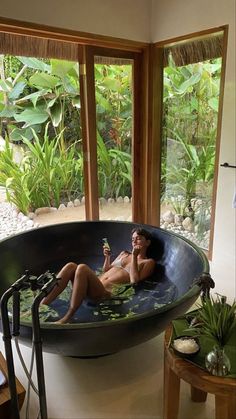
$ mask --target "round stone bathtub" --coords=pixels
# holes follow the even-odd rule
[[[203,273],[209,274],[209,265],[206,256],[197,246],[185,239],[175,234],[153,226],[125,222],[107,221],[84,221],[67,223],[48,226],[21,233],[0,242],[0,297],[27,269],[31,275],[38,276],[48,270],[56,273],[66,262],[86,263],[95,270],[99,270],[103,264],[102,239],[107,236],[114,257],[122,250],[131,248],[131,232],[134,227],[143,227],[152,233],[152,243],[149,250],[150,256],[156,260],[156,268],[152,277],[135,286],[127,286],[111,300],[103,301],[96,304],[86,300],[77,311],[71,323],[63,325],[55,324],[55,320],[66,312],[68,305],[68,299],[60,297],[50,305],[49,314],[40,320],[43,350],[67,356],[89,357],[110,354],[141,343],[154,337],[163,331],[171,320],[187,311],[199,296],[201,289],[197,282]],[[32,322],[21,316],[20,340],[27,345],[31,345],[32,335]]]

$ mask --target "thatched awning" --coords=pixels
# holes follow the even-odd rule
[[[164,48],[164,66],[168,66],[170,54],[176,66],[182,66],[199,62],[202,62],[211,59],[217,58],[222,56],[223,50],[223,31],[222,34],[218,34],[217,36],[209,36],[206,38],[201,38],[189,41],[189,40],[184,41],[177,44],[169,45]]]
[[[74,61],[78,61],[79,54],[78,53],[78,49],[82,46],[78,43],[69,41],[68,42],[60,40],[45,38],[35,36],[11,34],[2,32],[0,32],[0,54],[7,55],[31,57],[44,58],[54,58]],[[95,56],[95,64],[118,65],[123,65],[132,64],[133,60],[117,57]]]
[[[116,57],[96,56],[95,56],[94,60],[95,64],[112,65],[128,65],[133,63],[133,60],[129,59],[120,58]]]
[[[17,56],[35,57],[44,58],[55,58],[69,60],[74,61],[78,61],[78,43],[68,42],[59,40],[51,39],[44,38],[35,36],[23,35],[12,34],[1,32],[0,35],[0,54],[5,54]]]

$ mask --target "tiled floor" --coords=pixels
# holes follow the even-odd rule
[[[44,363],[47,399],[48,419],[161,419],[163,402],[163,334],[145,343],[116,354],[95,359],[80,359],[63,357],[51,354],[44,354]],[[190,388],[186,383],[182,383],[180,404],[179,419],[214,419],[214,396],[208,395],[207,403],[193,403],[190,399]],[[27,381],[20,365],[18,356],[14,351],[16,374],[23,384],[27,387]],[[38,411],[37,397],[32,393],[30,405],[30,419],[36,419]],[[21,345],[23,355],[29,366],[31,349]],[[25,419],[26,402],[20,416]],[[3,343],[1,339],[0,348],[4,354]]]
[[[84,359],[68,358],[52,354],[44,353],[44,366],[46,387],[48,418],[53,419],[162,419],[163,395],[163,334],[150,341],[116,354],[95,359]],[[181,390],[179,419],[214,419],[214,397],[209,395],[206,403],[193,403],[190,399],[190,389],[186,383],[181,383]],[[29,419],[37,419],[39,406],[37,396],[31,391]],[[14,357],[16,374],[24,386],[27,387],[27,382],[17,354],[14,349]],[[31,349],[20,344],[23,356],[28,366],[30,365]],[[21,419],[26,418],[26,400],[21,413]],[[0,335],[0,350],[5,354],[3,342]]]

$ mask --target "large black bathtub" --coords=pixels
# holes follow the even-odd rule
[[[200,249],[190,242],[170,232],[148,225],[142,225],[152,233],[153,241],[150,251],[151,255],[157,262],[155,275],[136,287],[131,298],[112,301],[107,303],[106,307],[92,304],[86,300],[76,314],[74,322],[64,325],[58,325],[49,320],[41,322],[41,332],[43,343],[43,350],[68,356],[77,356],[81,357],[98,356],[113,353],[138,344],[152,338],[162,332],[171,320],[187,311],[198,297],[201,289],[196,283],[203,273],[209,273],[209,266],[206,256]],[[46,271],[57,272],[66,262],[70,261],[86,263],[94,269],[98,269],[103,264],[102,245],[102,238],[107,237],[115,257],[121,250],[130,248],[131,230],[138,225],[133,223],[106,221],[97,222],[74,222],[43,227],[20,234],[4,240],[0,242],[0,296],[27,270],[33,275],[40,275]],[[23,343],[31,346],[32,332],[31,321],[21,321],[20,336]],[[64,301],[61,310],[66,310]],[[57,301],[52,308],[57,309]]]

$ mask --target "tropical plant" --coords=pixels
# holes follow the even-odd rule
[[[132,100],[131,83],[132,69],[131,65],[113,65],[95,64],[95,79],[97,110],[97,136],[99,192],[100,196],[108,198],[111,197],[116,198],[120,195],[125,196],[131,196],[131,146],[132,124]]]
[[[43,141],[32,129],[34,141],[30,141],[26,138],[22,137],[23,143],[28,147],[21,162],[18,165],[14,160],[13,152],[8,141],[6,141],[6,145],[4,150],[0,152],[0,184],[6,187],[8,201],[14,203],[24,214],[39,207],[48,206],[54,206],[58,207],[61,201],[77,197],[82,194],[82,172],[83,168],[81,152],[77,148],[77,144],[75,143],[65,149],[60,148],[60,134],[56,137],[50,138],[48,134],[48,124],[45,131]]]
[[[25,170],[25,163],[24,158],[20,166],[15,162],[13,153],[13,149],[11,148],[8,140],[6,140],[5,146],[4,150],[0,150],[0,185],[6,187],[6,194],[8,201],[14,203],[23,213],[27,213],[27,212],[30,207],[30,192],[28,186],[27,176]]]
[[[132,129],[132,95],[131,88],[132,84],[131,80],[132,74],[132,65],[113,65],[95,64],[95,81],[97,109],[97,122],[98,130],[105,143],[108,148],[115,148],[130,153]]]
[[[1,56],[0,65],[0,111],[1,131],[5,139],[9,142],[20,142],[24,144],[25,156],[20,167],[15,164],[15,170],[20,171],[19,191],[23,186],[30,200],[35,195],[30,205],[33,209],[37,203],[47,205],[51,203],[58,204],[59,195],[66,197],[66,192],[61,190],[61,182],[65,189],[69,184],[68,197],[77,187],[79,195],[83,189],[83,176],[78,176],[73,180],[68,178],[78,172],[82,175],[83,165],[81,144],[79,79],[78,64],[61,60],[5,56]],[[120,194],[131,196],[131,159],[130,155],[132,123],[131,72],[131,66],[105,65],[95,65],[96,81],[96,93],[97,105],[99,186],[101,196],[116,197]],[[54,157],[59,153],[58,148],[65,159],[58,184],[49,186],[52,178],[52,173],[59,171],[59,163],[54,167],[46,160],[50,157],[55,162]],[[40,196],[36,193],[37,185],[31,180],[27,167],[34,164],[30,158],[30,152],[39,163],[30,172],[36,176],[45,176],[45,188],[41,190]],[[3,184],[8,185],[8,191],[7,196],[11,201],[15,200],[19,203],[19,197],[12,193],[12,187],[16,188],[17,180],[9,175],[9,180],[4,179]],[[27,173],[27,186],[22,184],[24,178],[22,174]],[[77,157],[74,161],[74,169],[72,170],[72,157],[76,151]],[[24,212],[29,204],[25,202],[21,207]],[[42,167],[47,167],[48,171],[43,172]],[[68,148],[68,144],[77,144],[72,146]],[[48,133],[45,140],[44,132]],[[46,200],[47,191],[49,195]],[[10,154],[10,145],[8,150]]]
[[[103,140],[99,133],[97,133],[98,153],[98,174],[100,190],[99,191],[100,196],[108,198],[109,197],[117,198],[119,195],[126,196],[124,195],[131,196],[131,158],[130,154],[115,148],[113,150],[112,148],[108,149],[105,145]]]
[[[227,342],[236,324],[236,300],[231,305],[226,302],[226,297],[218,295],[215,300],[211,297],[204,299],[197,313],[197,322],[191,330],[192,330],[201,335],[213,338],[215,342],[219,347],[223,348]]]
[[[71,130],[73,129],[75,141],[81,138],[80,119],[80,109],[79,76],[78,63],[54,59],[46,60],[24,57],[14,57],[18,62],[18,72],[10,71],[8,65],[5,70],[5,62],[4,56],[0,56],[0,118],[2,122],[2,131],[5,130],[10,141],[20,141],[23,137],[32,140],[33,136],[31,128],[37,133],[44,133],[46,124],[50,121],[50,130],[54,136],[61,134],[60,139],[61,147],[65,147],[64,140],[71,137]],[[74,118],[68,118],[72,114]],[[6,59],[6,64],[10,61]]]
[[[181,137],[177,131],[171,133],[174,138],[173,142],[175,147],[173,152],[176,152],[177,157],[173,157],[172,165],[167,163],[166,172],[163,176],[169,184],[177,185],[177,190],[186,196],[186,206],[190,205],[191,199],[196,197],[197,192],[196,188],[199,183],[203,186],[213,182],[214,172],[215,148],[212,141],[205,142],[205,145],[200,146],[189,143],[186,138]]]
[[[164,77],[162,151],[161,194],[162,202],[170,204],[174,210],[178,208],[180,214],[184,216],[191,216],[194,221],[196,235],[200,237],[209,229],[209,222],[215,165],[215,149],[217,126],[219,91],[221,68],[221,58],[200,63],[192,64],[181,67],[176,67],[170,55],[169,65],[164,70]],[[203,202],[203,208],[196,213],[191,204],[192,200],[201,198]],[[177,200],[181,195],[181,203]]]

